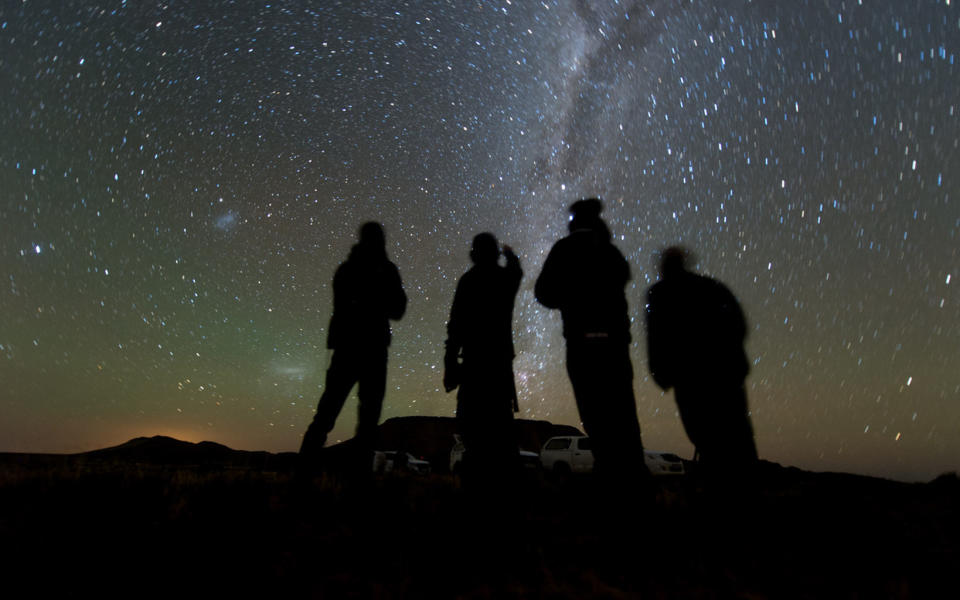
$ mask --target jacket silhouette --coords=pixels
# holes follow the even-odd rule
[[[629,343],[631,336],[624,288],[631,277],[629,265],[618,249],[610,243],[610,233],[603,221],[597,218],[575,217],[570,226],[570,234],[557,242],[551,250],[535,285],[535,295],[538,301],[546,307],[560,310],[563,323],[563,334],[568,342],[592,338],[605,338],[612,342]]]
[[[475,237],[471,254],[474,265],[458,281],[448,323],[445,355],[444,384],[448,392],[459,387],[457,398],[457,423],[465,448],[463,467],[467,474],[494,474],[514,465],[518,455],[513,428],[513,415],[518,409],[512,362],[514,355],[512,336],[512,322],[515,299],[522,276],[519,259],[508,246],[504,248],[505,266],[498,265],[499,251],[496,239],[492,234],[482,233]]]
[[[387,257],[383,230],[379,224],[371,222],[361,226],[358,244],[353,247],[347,260],[338,267],[333,280],[334,302],[326,346],[334,351],[326,377],[325,385],[315,416],[304,437],[300,452],[304,455],[315,456],[321,451],[352,388],[357,384],[359,404],[356,437],[361,449],[373,450],[386,386],[387,350],[391,340],[390,320],[398,320],[404,315],[407,301],[398,269]]]
[[[664,252],[660,267],[661,279],[648,290],[646,317],[649,369],[655,382],[664,390],[674,389],[681,420],[702,465],[723,468],[749,463],[757,459],[752,427],[748,414],[744,380],[750,369],[743,345],[747,331],[744,315],[734,295],[719,281],[687,271],[685,264],[685,251],[675,247]]]
[[[644,456],[633,388],[633,373],[629,350],[631,338],[625,287],[630,278],[629,265],[621,253],[610,241],[610,231],[600,217],[602,206],[599,198],[576,201],[571,207],[570,234],[557,242],[551,250],[535,285],[535,296],[544,307],[560,309],[567,349],[567,368],[583,427],[593,441],[594,469],[600,476],[634,475],[642,478],[649,474],[644,462]]]

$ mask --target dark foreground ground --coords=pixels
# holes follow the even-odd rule
[[[484,494],[472,493],[451,476],[382,475],[358,480],[329,475],[298,479],[292,469],[243,466],[169,466],[118,461],[5,455],[0,460],[0,567],[4,597],[236,598],[240,597],[393,598],[404,597],[525,598],[888,598],[955,597],[960,554],[960,481],[950,474],[927,484],[908,484],[841,474],[817,474],[765,464],[755,490],[728,488],[711,492],[691,476],[657,479],[654,501],[647,504],[599,490],[589,478],[555,482],[534,474]]]

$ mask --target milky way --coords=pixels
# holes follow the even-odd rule
[[[960,304],[958,263],[960,128],[960,10],[952,0],[549,2],[29,2],[0,6],[0,210],[3,287],[0,291],[0,451],[73,452],[158,433],[268,451],[296,450],[323,386],[333,270],[346,256],[362,221],[381,221],[410,299],[408,314],[395,327],[384,416],[453,414],[454,398],[441,390],[443,339],[456,280],[467,268],[472,235],[487,229],[515,248],[526,271],[515,310],[516,370],[522,416],[578,425],[565,368],[559,316],[533,300],[533,282],[551,244],[566,232],[566,206],[581,196],[601,196],[616,243],[633,265],[630,302],[638,411],[647,447],[692,455],[669,394],[661,394],[647,374],[643,321],[644,290],[655,281],[655,252],[681,242],[696,253],[699,271],[721,279],[739,296],[750,322],[748,392],[760,454],[785,465],[924,480],[960,466]],[[350,401],[332,438],[352,436],[355,404]]]

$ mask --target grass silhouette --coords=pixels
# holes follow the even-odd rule
[[[758,480],[743,487],[705,486],[695,475],[655,480],[652,502],[632,502],[597,487],[589,477],[557,481],[532,472],[497,489],[471,490],[453,476],[315,474],[307,477],[290,468],[152,464],[111,459],[4,455],[0,463],[0,534],[7,585],[36,597],[95,595],[99,597],[345,597],[368,598],[429,597],[499,598],[668,597],[716,598],[933,597],[949,582],[960,557],[960,484],[953,473],[928,484],[909,484],[843,474],[816,474],[766,463]]]

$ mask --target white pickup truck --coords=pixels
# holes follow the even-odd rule
[[[540,459],[543,469],[549,472],[560,473],[587,473],[593,471],[594,461],[591,442],[589,436],[557,436],[547,440],[540,453]],[[682,459],[675,454],[648,450],[644,450],[644,456],[646,464],[652,475],[681,475],[685,472]]]

